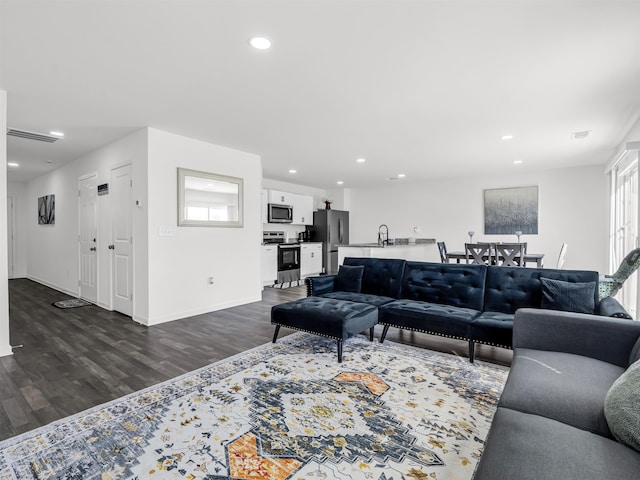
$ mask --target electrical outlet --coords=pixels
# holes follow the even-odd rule
[[[209,286],[213,286],[215,284],[214,279],[214,277],[212,276],[208,278],[208,284]]]

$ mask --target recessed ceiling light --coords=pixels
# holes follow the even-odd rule
[[[58,131],[49,131],[50,135],[63,138],[66,135],[62,132]]]
[[[6,164],[10,167],[19,167],[19,164],[15,162],[9,162]]]
[[[290,169],[289,172],[290,174],[294,174],[297,173],[297,170],[293,169]]]
[[[514,136],[512,135],[505,135],[501,136],[501,139],[504,140],[510,140],[514,138]]]
[[[271,42],[268,38],[264,37],[252,37],[249,41],[249,43],[253,48],[261,50],[265,50],[270,48],[271,46]]]
[[[402,173],[401,173],[396,176],[399,178],[404,178],[406,175]]]
[[[521,164],[524,162],[521,160],[514,160],[513,163],[517,165]]]
[[[341,185],[345,183],[342,181],[339,181],[335,182],[339,185]]]
[[[363,163],[367,160],[364,158],[359,158],[355,161],[357,161],[357,163]]]

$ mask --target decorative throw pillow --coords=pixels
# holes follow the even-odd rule
[[[609,428],[616,439],[620,442],[636,450],[640,451],[640,361],[635,361],[613,384],[606,395],[604,407],[604,412]]]
[[[593,314],[595,309],[595,296],[596,282],[579,283],[573,282],[568,282],[541,277],[542,295],[541,308],[546,309],[559,310],[571,312],[584,313]]]
[[[340,291],[357,293],[361,292],[362,279],[364,268],[364,266],[353,266],[341,265],[335,280],[334,287],[334,291]]]

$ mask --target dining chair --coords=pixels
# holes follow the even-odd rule
[[[565,257],[568,245],[567,243],[563,243],[561,247],[557,263],[557,269],[562,269],[564,265]]]
[[[446,248],[445,242],[437,242],[437,244],[442,264],[443,263],[448,263],[447,249]]]
[[[503,266],[524,266],[524,260],[523,256],[525,252],[525,246],[521,243],[498,243],[496,246],[496,265]]]
[[[490,265],[494,262],[492,260],[493,244],[489,243],[465,243],[465,251],[466,263],[477,264],[485,264]]]

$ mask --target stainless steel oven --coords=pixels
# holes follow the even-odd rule
[[[278,268],[277,279],[278,283],[296,281],[300,279],[300,244],[280,244],[278,247]]]
[[[268,203],[268,223],[292,223],[292,213],[293,207],[289,205],[283,205]]]

